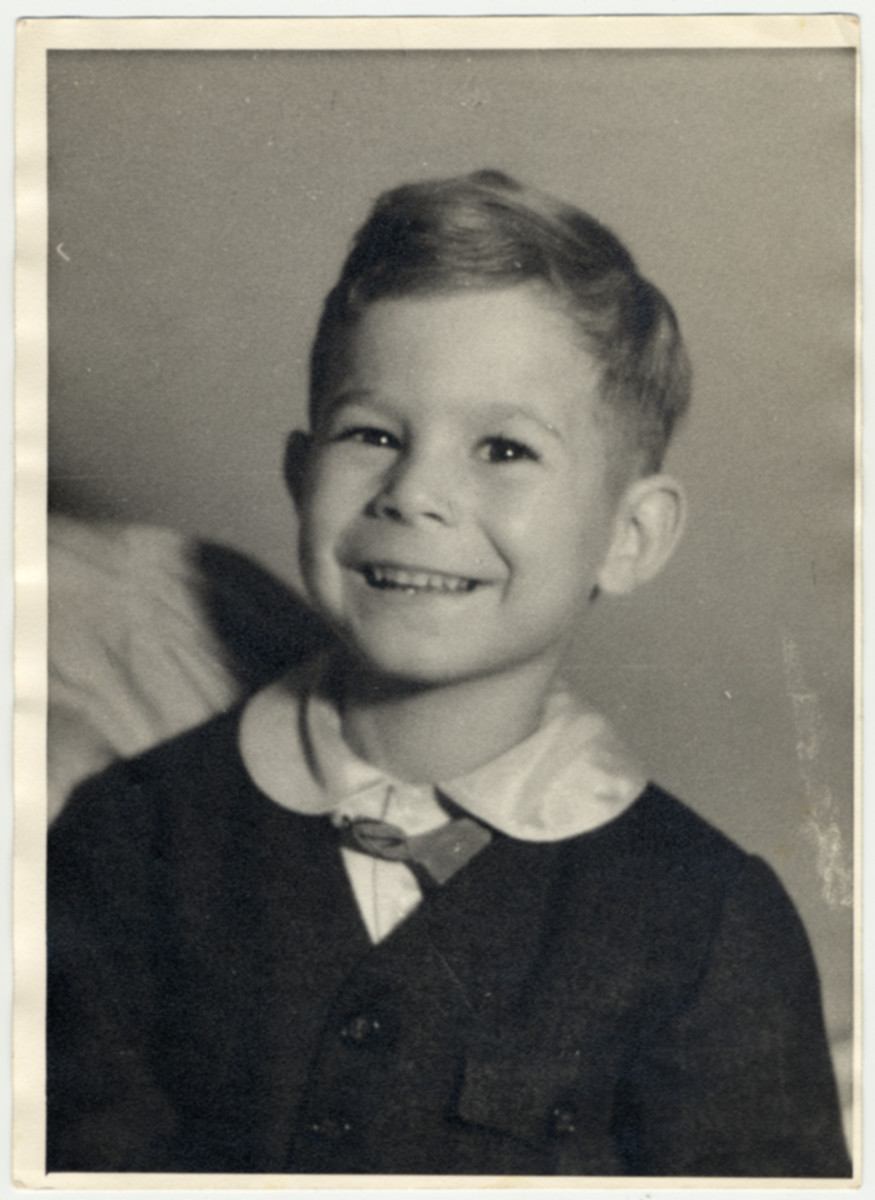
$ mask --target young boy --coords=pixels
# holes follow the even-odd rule
[[[311,602],[337,636],[334,649],[222,717],[90,782],[62,813],[50,840],[49,1170],[546,1175],[848,1176],[814,963],[803,930],[775,875],[641,775],[603,721],[556,685],[566,646],[599,594],[627,593],[664,567],[683,529],[684,494],[660,466],[672,429],[688,404],[689,370],[673,311],[610,232],[588,216],[494,172],[399,188],[379,199],[325,305],[312,356],[311,432],[292,435],[286,469],[300,520],[301,566]]]

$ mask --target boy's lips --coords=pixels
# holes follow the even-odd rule
[[[368,586],[376,589],[399,590],[409,595],[418,594],[433,594],[458,595],[472,592],[482,581],[477,579],[430,569],[386,563],[368,563],[360,564],[357,569],[363,577]]]

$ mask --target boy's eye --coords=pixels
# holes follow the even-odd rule
[[[525,444],[510,438],[500,437],[492,437],[485,440],[479,448],[480,457],[491,463],[508,463],[522,460],[537,461],[539,456],[533,449]]]
[[[399,448],[400,442],[396,436],[385,430],[377,427],[363,426],[353,426],[342,429],[334,435],[333,440],[337,442],[344,442],[349,441],[371,446],[394,449]]]

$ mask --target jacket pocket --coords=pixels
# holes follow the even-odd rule
[[[582,1052],[571,1050],[561,1053],[510,1051],[505,1047],[474,1048],[467,1053],[457,1112],[462,1121],[536,1150],[543,1167],[525,1172],[569,1176],[617,1176],[627,1172],[613,1132],[614,1088],[611,1075],[599,1070],[598,1061],[585,1061]]]
[[[559,1142],[566,1140],[577,1131],[579,1104],[575,1097],[575,1086],[579,1073],[579,1060],[573,1052],[561,1057],[522,1053],[512,1053],[499,1049],[476,1047],[466,1053],[464,1076],[457,1107],[458,1115],[463,1121],[504,1133],[541,1150],[550,1150]]]

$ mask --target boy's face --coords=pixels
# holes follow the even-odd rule
[[[553,672],[569,632],[597,583],[611,539],[616,500],[608,485],[607,431],[596,415],[598,370],[590,355],[576,343],[571,323],[528,286],[502,290],[383,300],[366,309],[343,347],[319,406],[315,433],[299,495],[302,569],[313,602],[355,652],[381,675],[426,684],[448,683],[502,673]]]

